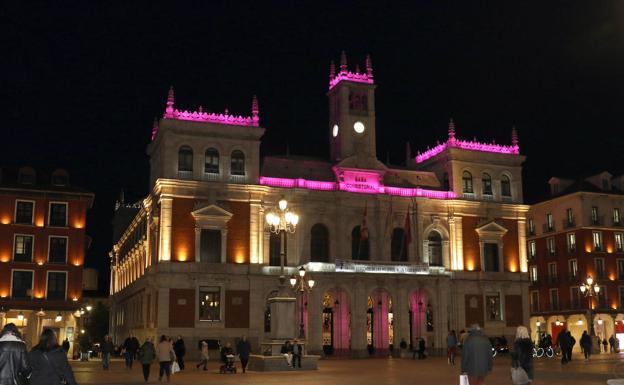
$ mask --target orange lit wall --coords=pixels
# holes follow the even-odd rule
[[[227,263],[249,263],[250,215],[250,208],[249,203],[243,202],[230,202],[227,203],[233,215],[228,223],[227,246]]]
[[[172,229],[171,258],[174,261],[195,261],[195,221],[191,214],[194,207],[194,199],[175,198],[173,201],[172,212],[173,210],[172,221]]]
[[[480,264],[480,251],[479,238],[477,232],[474,230],[477,228],[478,218],[476,217],[462,217],[463,246],[464,264],[466,270],[471,271],[477,271],[481,269]]]
[[[504,219],[498,221],[501,225],[507,229],[507,233],[503,237],[503,249],[504,267],[505,271],[515,272],[519,271],[519,265],[518,224],[517,220]]]

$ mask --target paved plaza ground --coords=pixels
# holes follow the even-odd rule
[[[183,385],[217,384],[300,385],[367,385],[371,384],[404,385],[416,384],[451,385],[458,385],[459,366],[450,367],[443,358],[433,357],[422,361],[407,359],[321,360],[318,371],[299,371],[271,373],[249,372],[245,374],[227,375],[218,373],[218,362],[210,361],[208,372],[196,371],[194,362],[189,362],[186,371],[172,376],[171,383]],[[606,380],[615,377],[614,372],[618,372],[624,378],[624,354],[619,356],[605,354],[592,357],[588,363],[578,356],[566,366],[562,366],[557,359],[536,359],[536,379],[532,385],[548,385],[571,384],[577,385],[594,384],[606,384]],[[139,384],[143,383],[140,364],[135,364],[131,372],[126,370],[122,361],[114,361],[110,371],[102,371],[99,361],[86,362],[71,362],[79,385],[94,384],[109,384],[114,385]],[[509,377],[509,368],[510,360],[508,356],[496,357],[494,371],[486,380],[486,385],[503,384],[511,384]],[[150,383],[157,383],[157,365],[152,365]]]

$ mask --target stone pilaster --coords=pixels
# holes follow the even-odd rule
[[[171,260],[171,248],[172,226],[172,198],[160,197],[160,203],[161,207],[160,214],[160,232],[159,261],[167,261]]]

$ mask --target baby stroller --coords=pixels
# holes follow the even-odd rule
[[[235,356],[232,354],[228,354],[225,356],[226,360],[225,364],[221,365],[219,370],[220,374],[236,374],[237,370],[235,366],[234,367],[234,362]]]

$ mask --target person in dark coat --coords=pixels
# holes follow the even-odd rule
[[[18,383],[18,377],[27,378],[31,375],[31,367],[29,363],[26,346],[17,328],[13,323],[6,324],[0,333],[0,385],[13,385]]]
[[[238,343],[236,347],[237,355],[238,353],[241,363],[242,369],[242,373],[246,373],[246,368],[249,360],[249,356],[251,352],[251,346],[245,335],[243,335]]]
[[[125,361],[127,369],[132,369],[134,359],[137,352],[139,348],[139,344],[138,339],[131,334],[124,342],[123,347],[125,351]]]
[[[591,338],[587,333],[587,331],[583,331],[582,338],[581,336],[580,344],[583,350],[585,360],[589,360],[589,359],[591,355],[592,346],[592,342]]]
[[[608,342],[609,342],[610,350],[611,353],[615,352],[615,338],[613,334],[609,339]]]
[[[297,339],[294,339],[293,343],[291,347],[292,351],[292,364],[293,368],[296,367],[301,368],[301,360],[303,353],[303,348]]]
[[[421,360],[426,358],[425,354],[426,344],[425,339],[421,337],[418,341],[418,359]]]
[[[572,360],[572,354],[573,348],[576,343],[576,339],[572,336],[571,332],[568,329],[567,333],[569,344],[568,350],[567,354],[568,362]]]
[[[563,364],[567,364],[570,360],[569,354],[571,341],[568,334],[567,330],[563,329],[559,334],[558,339],[558,343],[562,353],[561,363]]]
[[[462,350],[462,354],[461,371],[469,376],[469,383],[472,385],[483,385],[487,374],[492,370],[493,362],[492,346],[488,338],[482,332],[479,325],[475,324],[471,328],[468,336],[465,340]]]
[[[105,335],[104,340],[102,343],[101,347],[102,355],[102,365],[104,370],[108,370],[109,369],[110,361],[110,357],[114,349],[114,345],[113,344],[110,336],[109,335]]]
[[[58,343],[56,333],[51,329],[44,329],[40,337],[39,343],[32,349],[28,356],[32,369],[32,374],[30,380],[30,385],[56,385],[65,382],[69,385],[77,385],[71,368],[66,357],[66,353]]]
[[[143,374],[144,379],[147,384],[149,377],[151,364],[152,364],[156,357],[156,350],[154,345],[149,337],[148,337],[144,343],[140,348],[137,356],[142,366]]]
[[[516,332],[516,338],[513,344],[513,347],[511,355],[512,359],[512,367],[522,367],[526,372],[529,379],[529,384],[534,378],[533,355],[533,344],[529,336],[527,327],[522,326],[518,326]],[[522,385],[529,385],[528,384],[520,384]]]
[[[222,347],[220,351],[220,355],[221,361],[225,364],[227,364],[228,358],[227,360],[227,355],[229,355],[233,354],[233,352],[230,341],[229,343],[228,341],[225,346]]]
[[[70,343],[67,337],[62,343],[62,347],[64,351],[65,350],[66,353],[69,352],[70,347]]]
[[[173,348],[176,355],[178,364],[179,364],[180,370],[184,370],[185,366],[184,365],[184,358],[186,351],[185,345],[184,341],[180,335],[178,335],[177,341],[173,344]]]

